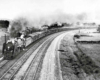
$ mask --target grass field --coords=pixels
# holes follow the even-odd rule
[[[85,44],[87,43],[83,44],[85,43],[81,43],[78,45],[81,50],[87,55],[90,57],[91,57],[91,58],[96,64],[97,65],[100,67],[100,44],[98,43],[91,43],[87,44],[89,43]],[[94,42],[99,41],[100,41],[100,33],[89,32],[91,33],[87,33],[87,35],[91,35],[91,37],[89,37],[85,36],[80,38],[81,39],[76,39],[76,41],[96,41]],[[95,30],[95,32],[96,32],[96,31]]]
[[[61,50],[60,54],[60,58],[61,68],[62,72],[63,80],[100,80],[100,44],[96,43],[88,43],[90,44],[84,43],[86,44],[82,43],[77,43],[77,46],[74,42],[73,37],[73,35],[78,32],[74,32],[76,33],[72,32],[74,33],[65,36],[62,41],[60,47]],[[95,41],[100,40],[100,33],[96,33],[91,31],[92,32],[88,32],[88,33],[83,31],[82,34],[85,33],[87,35],[93,34],[91,35],[93,36],[82,36],[81,38],[74,40],[77,41],[77,40],[84,41],[89,41],[93,40]],[[98,39],[95,38],[97,37]]]
[[[79,46],[82,51],[87,55],[92,58],[92,59],[96,64],[97,65],[100,67],[100,44],[80,44]]]

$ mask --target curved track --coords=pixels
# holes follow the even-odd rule
[[[61,32],[59,33],[57,33],[49,36],[41,40],[37,43],[34,45],[28,50],[23,54],[19,54],[15,59],[10,61],[6,60],[2,60],[0,63],[0,80],[49,80],[53,79],[54,80],[58,80],[57,77],[59,77],[59,80],[63,79],[61,77],[60,71],[57,72],[60,74],[56,75],[56,74],[57,70],[58,70],[59,70],[60,66],[59,65],[59,58],[58,60],[59,55],[57,53],[57,46],[58,42],[60,42],[64,35],[68,33]],[[59,69],[56,70],[56,67]],[[51,74],[53,73],[53,75],[49,75]],[[63,34],[60,33],[65,33]],[[57,76],[55,77],[52,76]],[[59,35],[61,36],[58,36]]]
[[[58,33],[51,35],[41,40],[28,50],[23,54],[19,54],[14,60],[2,60],[0,63],[0,80],[34,80],[32,79],[37,80],[37,75],[39,78],[39,75],[38,75],[40,72],[42,66],[43,60],[45,56],[45,54],[47,54],[46,52],[51,43],[57,36],[61,34],[62,33]]]
[[[13,66],[18,63],[19,64],[21,64],[21,62],[24,63],[31,54],[34,50],[35,51],[36,48],[38,48],[38,46],[42,44],[47,38],[45,38],[41,40],[37,43],[31,48],[26,52],[25,53],[23,52],[25,54],[22,54],[22,53],[17,56],[16,59],[12,60],[2,60],[0,63],[0,67],[1,65],[0,70],[0,76],[1,78],[0,79],[2,79],[4,73],[5,74],[11,67],[12,66]],[[16,67],[17,69],[18,64]],[[23,56],[22,57],[22,55],[23,55]]]

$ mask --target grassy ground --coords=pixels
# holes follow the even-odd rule
[[[72,37],[74,36],[70,35],[69,36],[67,35],[62,41],[60,47],[60,58],[61,68],[62,72],[63,80],[100,80],[100,45],[98,44],[80,44],[78,43],[76,47],[76,44],[74,42]]]
[[[73,37],[69,37],[68,39],[67,35],[62,41],[60,47],[60,52],[61,50],[60,55],[60,59],[62,74],[63,80],[84,80],[84,76],[83,73],[84,73],[82,69],[81,70],[80,66],[79,62],[77,58],[74,54],[73,50],[76,51],[77,51],[77,49],[74,44],[73,39],[70,39]],[[72,36],[71,34],[70,36]]]
[[[87,56],[91,57],[91,58],[98,67],[100,67],[100,44],[80,44],[78,45],[80,48]]]

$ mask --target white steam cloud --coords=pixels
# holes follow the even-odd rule
[[[23,28],[27,26],[30,27],[34,27],[41,28],[41,26],[46,24],[49,25],[56,22],[61,23],[66,22],[71,23],[79,21],[85,22],[88,21],[93,21],[100,22],[100,14],[99,16],[100,11],[99,6],[100,8],[100,1],[98,0],[8,0],[10,1],[6,0],[0,0],[0,19],[8,19],[12,21],[13,23],[13,21],[17,21],[17,20],[21,21],[21,24],[24,24],[26,20],[27,24],[28,25],[24,25]]]
[[[97,17],[100,17],[99,12],[100,14],[100,0],[8,0],[10,1],[6,0],[0,0],[0,18],[3,19],[10,19],[12,20],[17,17],[24,14],[27,15],[31,13],[32,15],[33,13],[32,17],[35,16],[33,17],[43,16],[52,15],[55,11],[56,13],[56,10],[63,12],[66,14],[72,14],[74,15],[83,13],[87,13],[88,15],[92,15],[88,17],[90,17],[89,19],[90,21],[92,17],[92,21],[99,21],[100,19]]]
[[[56,11],[58,12],[53,13],[55,14],[49,15],[43,16],[45,15],[41,16],[35,16],[32,14],[26,15],[22,15],[11,21],[11,25],[14,23],[12,22],[16,22],[20,23],[21,26],[23,30],[27,27],[33,27],[41,29],[43,25],[50,25],[57,22],[58,24],[67,23],[73,23],[78,21],[79,22],[84,22],[87,18],[87,14],[86,13],[82,13],[77,15],[68,14],[62,13],[64,12]]]

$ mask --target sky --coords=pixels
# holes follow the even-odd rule
[[[45,17],[53,15],[61,15],[59,14],[64,15],[62,14],[66,15],[64,14],[69,15],[67,14],[76,15],[85,14],[87,15],[87,19],[90,21],[100,22],[100,0],[0,0],[0,19],[8,19],[12,20],[20,16],[26,16],[32,18],[38,18],[42,17],[46,16]]]

